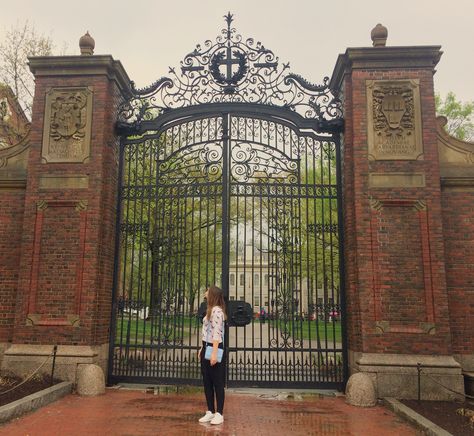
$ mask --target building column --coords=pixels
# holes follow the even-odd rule
[[[4,355],[2,367],[23,375],[36,367],[51,353],[53,345],[58,345],[56,367],[60,378],[74,380],[77,363],[98,363],[106,370],[110,326],[118,177],[118,139],[114,131],[117,108],[129,91],[129,79],[120,62],[107,55],[93,55],[93,40],[86,34],[81,40],[82,56],[40,57],[30,58],[30,68],[34,75],[36,83],[28,160],[19,279],[14,330],[12,340]]]
[[[379,397],[417,398],[417,363],[422,364],[422,395],[424,399],[449,399],[454,395],[437,383],[459,392],[464,392],[460,365],[453,358],[449,320],[441,208],[441,196],[433,82],[434,69],[441,56],[440,46],[385,47],[384,28],[378,25],[372,34],[375,47],[349,49],[338,57],[331,81],[331,88],[343,98],[345,124],[342,158],[345,242],[348,348],[350,372],[364,371],[373,378]]]

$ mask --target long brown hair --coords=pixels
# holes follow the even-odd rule
[[[223,291],[218,286],[212,285],[207,289],[208,293],[207,302],[207,310],[206,314],[207,320],[210,320],[211,315],[213,307],[218,306],[221,308],[224,313],[224,317],[226,318],[226,311]]]

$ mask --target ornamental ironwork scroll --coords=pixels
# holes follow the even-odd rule
[[[172,109],[211,103],[244,103],[259,104],[283,108],[299,113],[303,118],[317,120],[322,130],[331,130],[340,129],[342,125],[342,105],[338,97],[332,94],[329,85],[329,78],[325,77],[320,85],[311,84],[299,75],[291,73],[289,63],[280,63],[278,57],[261,43],[251,38],[245,39],[232,27],[233,17],[230,13],[224,17],[227,24],[215,41],[207,40],[201,45],[197,45],[195,50],[185,56],[179,69],[169,68],[169,76],[161,78],[150,86],[138,90],[131,82],[132,96],[120,108],[118,123],[119,130],[130,133],[137,129],[141,122],[154,119],[160,114]]]

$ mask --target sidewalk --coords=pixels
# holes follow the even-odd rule
[[[205,412],[204,399],[202,393],[154,395],[143,391],[108,389],[104,396],[89,398],[69,395],[58,401],[35,412],[0,427],[0,436],[15,436],[98,435],[102,436],[117,435],[205,435],[210,434],[246,436],[269,435],[292,435],[365,435],[415,435],[416,431],[381,406],[367,409],[348,406],[341,397],[301,396],[296,394],[294,399],[281,400],[282,396],[262,391],[247,393],[231,391],[226,392],[225,423],[220,426],[197,423],[198,418]]]

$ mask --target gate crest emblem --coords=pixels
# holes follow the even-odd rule
[[[228,92],[232,93],[234,89],[232,85],[237,85],[244,77],[248,69],[245,53],[235,50],[230,53],[232,53],[233,57],[226,56],[226,52],[222,51],[215,54],[211,60],[210,67],[210,72],[218,84],[228,84]],[[234,74],[232,71],[232,67],[234,64],[238,64],[238,69]],[[220,69],[221,65],[226,66],[226,74],[221,73]]]
[[[401,122],[403,117],[407,110],[406,103],[402,95],[394,93],[383,96],[381,106],[381,110],[388,124],[391,129],[395,129],[399,128]]]
[[[333,94],[329,87],[329,78],[325,77],[320,85],[311,84],[300,76],[290,72],[289,63],[280,64],[278,57],[261,43],[251,38],[245,39],[232,27],[233,15],[229,13],[224,17],[227,24],[215,41],[208,40],[200,44],[181,61],[180,69],[170,67],[168,76],[161,78],[147,88],[137,89],[131,81],[131,96],[120,108],[118,123],[119,129],[124,132],[135,132],[142,121],[154,119],[160,114],[168,110],[211,103],[249,103],[280,107],[299,113],[302,117],[315,120],[326,126],[332,126],[332,131],[340,129],[342,125],[342,105],[337,96]]]

